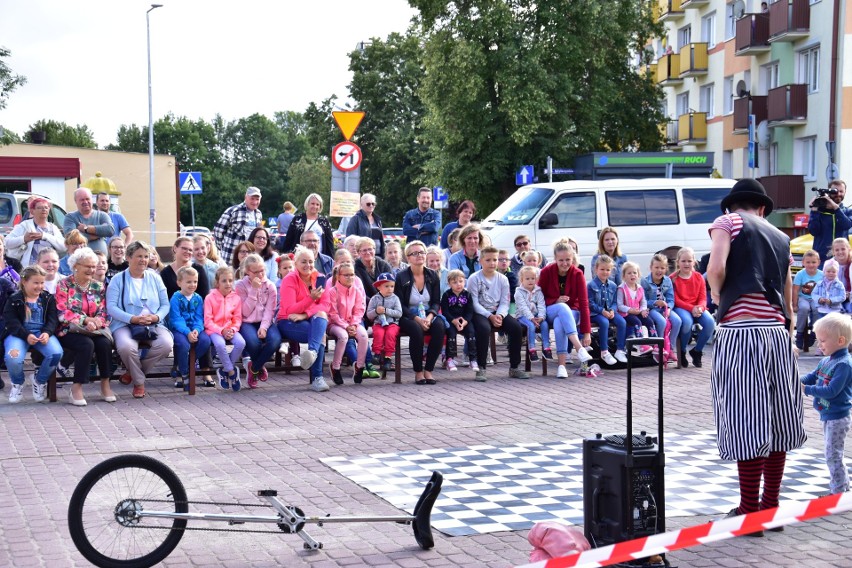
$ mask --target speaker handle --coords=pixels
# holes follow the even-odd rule
[[[657,347],[659,356],[658,369],[659,376],[658,381],[658,445],[660,453],[663,453],[663,368],[664,362],[662,353],[664,345],[664,338],[659,337],[637,338],[633,337],[626,341],[628,354],[627,373],[627,399],[626,403],[627,411],[626,415],[627,419],[627,428],[626,451],[628,456],[632,456],[633,452],[632,431],[632,371],[634,355],[633,346],[648,345]]]

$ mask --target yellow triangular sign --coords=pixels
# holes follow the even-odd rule
[[[332,114],[345,139],[349,141],[360,124],[365,114],[363,111],[333,111]]]

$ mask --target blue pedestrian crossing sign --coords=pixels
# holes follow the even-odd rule
[[[201,172],[179,172],[179,177],[180,195],[187,195],[202,194],[202,176]]]
[[[525,185],[533,182],[534,174],[534,167],[531,165],[523,165],[520,169],[516,174],[516,185]]]

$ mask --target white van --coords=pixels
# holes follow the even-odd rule
[[[689,246],[696,250],[696,260],[709,251],[710,243],[708,229],[713,220],[720,215],[720,202],[734,184],[736,180],[704,178],[665,179],[621,179],[590,181],[574,181],[534,184],[521,187],[482,222],[480,226],[495,246],[514,254],[514,238],[522,234],[530,237],[532,247],[542,252],[548,259],[552,258],[552,243],[561,238],[569,236],[578,242],[581,262],[585,265],[587,278],[591,277],[593,268],[589,261],[596,252],[600,229],[610,225],[618,231],[621,250],[630,260],[638,263],[643,275],[647,274],[651,256],[662,251],[672,259],[678,248]]]

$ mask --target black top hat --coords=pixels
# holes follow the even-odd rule
[[[774,207],[773,201],[767,194],[765,189],[759,181],[749,178],[745,178],[740,180],[733,186],[728,195],[722,199],[721,206],[722,213],[726,213],[730,205],[738,202],[749,203],[764,207],[764,216],[768,216],[772,211]]]

